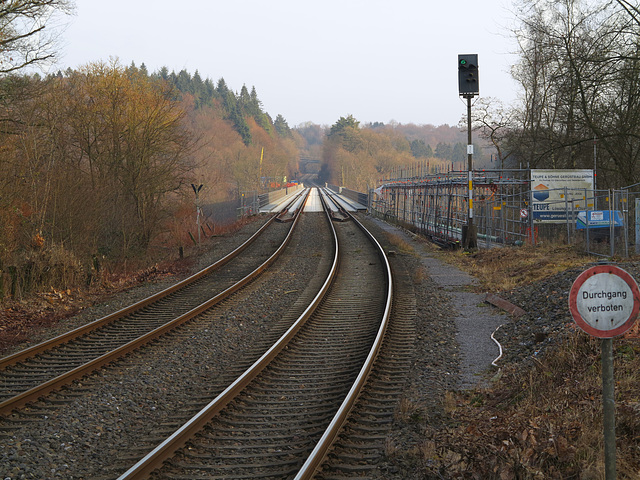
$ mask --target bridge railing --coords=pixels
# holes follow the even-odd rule
[[[366,207],[369,208],[370,194],[356,191],[349,189],[345,187],[331,184],[327,184],[327,188],[336,193],[341,195],[350,200]]]
[[[259,193],[255,191],[243,192],[240,195],[240,205],[237,209],[237,217],[239,218],[260,213],[260,209],[268,205],[276,203],[281,199],[290,193],[305,187],[301,184],[295,185],[264,193]]]

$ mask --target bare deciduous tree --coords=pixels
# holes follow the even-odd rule
[[[15,72],[29,66],[42,63],[50,60],[55,56],[54,47],[55,33],[52,27],[52,23],[55,16],[60,13],[69,13],[73,10],[70,0],[5,0],[0,3],[0,75]]]
[[[592,145],[595,138],[604,154],[598,162],[599,178],[610,185],[636,183],[640,178],[640,81],[640,25],[637,6],[624,0],[615,2],[582,0],[539,0],[533,3],[523,2],[519,28],[515,33],[520,49],[520,62],[514,67],[514,76],[523,87],[522,103],[516,110],[516,124],[507,140],[518,158],[527,162],[533,167],[540,166],[555,168],[591,168],[594,162]]]
[[[515,120],[513,119],[514,111],[508,108],[498,99],[487,97],[480,97],[474,104],[472,112],[472,128],[480,132],[480,135],[487,140],[495,147],[498,156],[497,160],[499,168],[505,168],[509,166],[508,162],[513,153],[511,148],[506,141],[515,125]],[[460,122],[464,124],[464,129],[466,129],[466,119]]]

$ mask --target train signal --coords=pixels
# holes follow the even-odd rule
[[[459,91],[459,95],[464,96],[473,96],[479,94],[478,58],[478,54],[463,54],[458,56],[458,69]]]
[[[472,132],[471,109],[471,101],[475,94],[479,94],[478,67],[478,54],[464,54],[458,56],[459,95],[467,99],[467,107],[468,139],[467,147],[468,167],[468,207],[467,224],[462,227],[462,237],[463,245],[466,250],[475,250],[477,247],[477,230],[474,224],[473,215],[473,153]]]

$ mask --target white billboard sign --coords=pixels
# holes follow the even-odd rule
[[[570,212],[580,210],[593,209],[593,191],[594,187],[593,176],[593,170],[589,169],[531,169],[532,210],[533,221],[537,223],[565,223]]]

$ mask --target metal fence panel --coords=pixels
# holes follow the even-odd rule
[[[474,172],[473,187],[474,224],[477,228],[479,246],[536,244],[542,242],[562,242],[579,245],[588,253],[608,257],[640,254],[640,185],[618,190],[555,189],[553,197],[559,199],[538,208],[547,208],[552,212],[548,215],[533,211],[534,195],[526,170]],[[370,213],[425,235],[440,243],[461,244],[463,227],[468,223],[468,186],[465,172],[450,172],[446,174],[391,180],[370,193]]]

